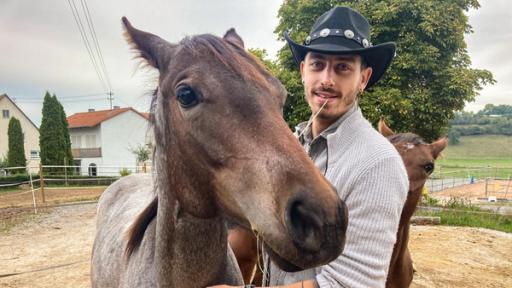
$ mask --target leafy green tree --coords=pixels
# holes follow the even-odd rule
[[[143,163],[148,160],[149,160],[151,153],[152,147],[150,146],[145,145],[141,144],[139,144],[134,148],[129,148],[129,151],[133,153],[136,157],[137,164]]]
[[[279,23],[275,31],[280,39],[284,40],[282,33],[289,30],[291,37],[299,42],[304,40],[317,17],[334,6],[341,5],[353,7],[364,15],[372,25],[372,43],[381,43],[393,41],[397,44],[396,56],[386,75],[373,87],[361,96],[360,105],[366,117],[375,124],[382,116],[396,131],[412,131],[422,136],[429,141],[436,139],[447,132],[448,120],[453,118],[455,112],[463,109],[465,102],[474,100],[484,85],[495,83],[490,71],[472,68],[463,35],[472,32],[464,11],[480,7],[479,0],[419,0],[415,1],[397,0],[362,0],[358,1],[308,0],[290,0],[283,3],[278,13]],[[307,109],[297,67],[287,46],[279,51],[278,62],[283,70],[277,76],[287,88],[289,95],[285,110],[285,118],[290,126],[294,126],[298,122],[306,120],[309,115],[304,113]]]
[[[512,115],[512,105],[499,105],[487,104],[481,112],[482,114],[489,115]]]
[[[14,117],[11,118],[8,125],[8,148],[7,163],[9,167],[26,167],[26,161],[24,145],[24,137],[21,126],[20,121]],[[12,172],[19,173],[23,173],[26,169],[23,168]]]
[[[448,141],[449,145],[457,145],[460,143],[459,139],[461,135],[461,133],[456,129],[450,129],[448,133]]]
[[[70,165],[74,162],[71,154],[71,146],[68,129],[68,125],[63,107],[62,106],[55,95],[51,95],[47,91],[44,98],[42,113],[42,119],[40,129],[40,136],[39,140],[40,144],[40,157],[42,165],[63,165],[65,160],[67,165]]]

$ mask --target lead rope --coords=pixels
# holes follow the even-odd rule
[[[260,246],[260,236],[258,232],[254,230],[253,231],[255,234],[257,241],[257,257],[255,267],[254,267],[250,283],[254,282],[254,278],[258,269],[262,272],[263,277],[266,278],[266,272],[264,268],[264,264],[260,262],[260,257],[262,261],[264,261],[262,257],[263,257],[263,244],[261,244],[261,249]],[[262,282],[264,283],[267,281],[264,279],[262,279]]]
[[[317,112],[311,117],[306,126],[300,134],[299,133],[298,139],[302,138],[301,137],[307,130],[312,123],[314,119],[315,119],[325,106],[327,104],[328,100],[326,100]]]

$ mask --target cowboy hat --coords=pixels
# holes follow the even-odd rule
[[[396,47],[394,42],[388,42],[377,45],[373,45],[370,40],[370,25],[366,19],[358,12],[348,7],[334,7],[319,17],[313,26],[303,45],[294,42],[289,36],[287,32],[284,33],[284,37],[288,43],[296,62],[300,65],[308,52],[316,52],[324,54],[334,54],[338,55],[355,54],[362,56],[369,67],[372,67],[373,71],[366,88],[368,88],[377,82],[388,68],[394,56]]]

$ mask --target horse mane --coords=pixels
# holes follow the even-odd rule
[[[125,253],[129,259],[132,254],[140,245],[142,241],[144,235],[147,228],[151,222],[157,215],[158,203],[158,197],[155,197],[151,202],[137,217],[134,222],[130,227],[126,235],[127,240],[127,244],[125,249]]]
[[[413,133],[399,133],[388,137],[388,140],[393,144],[403,143],[403,142],[412,144],[416,146],[416,145],[423,144],[427,144],[423,139],[423,138]]]

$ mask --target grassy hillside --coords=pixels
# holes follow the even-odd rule
[[[512,137],[501,135],[477,135],[473,136],[461,136],[459,145],[450,145],[442,152],[442,156],[436,162],[436,166],[441,169],[436,169],[435,175],[442,170],[446,177],[465,177],[469,173],[463,168],[474,167],[491,167],[480,171],[475,171],[471,173],[485,177],[492,176],[506,179],[512,175]]]
[[[471,163],[479,164],[483,164],[487,159],[492,161],[497,164],[507,166],[512,166],[512,136],[496,135],[475,135],[473,136],[464,136],[460,137],[460,143],[457,145],[449,145],[447,149],[443,151],[442,161],[448,160],[453,161],[467,160]]]

